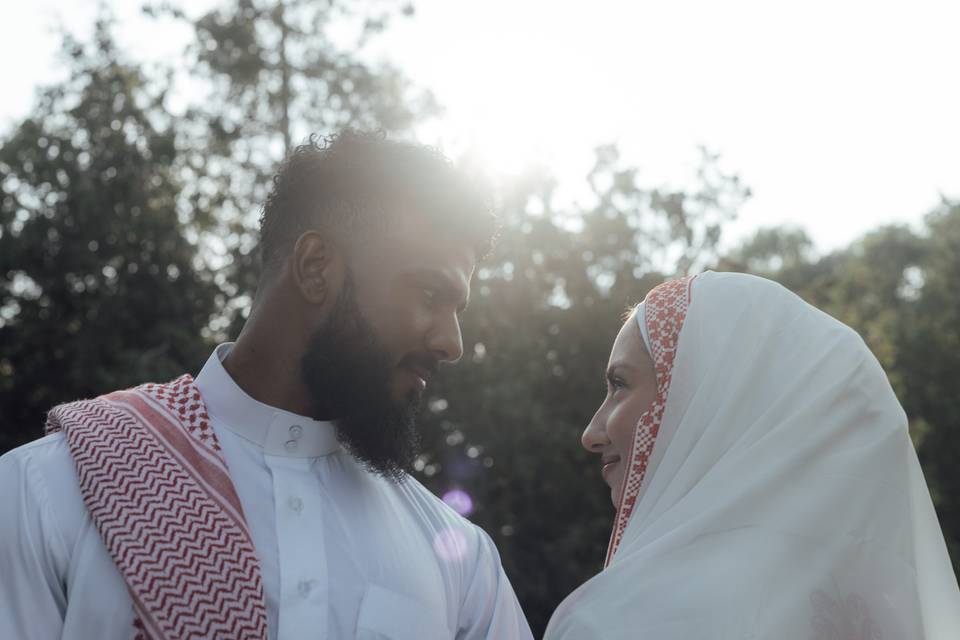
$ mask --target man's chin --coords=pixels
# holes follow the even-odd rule
[[[362,417],[358,416],[351,420],[338,421],[337,427],[340,440],[351,452],[358,461],[370,471],[393,480],[401,480],[410,469],[419,450],[419,435],[416,428],[416,417],[420,405],[419,399],[393,402],[392,419],[379,421],[371,416]]]
[[[391,394],[391,402],[395,411],[402,414],[414,413],[422,400],[423,394],[423,390],[414,385],[412,385],[399,381],[393,387]]]
[[[409,369],[403,368],[398,368],[392,382],[392,399],[397,406],[409,403],[412,400],[419,400],[423,395],[427,386],[426,381]]]

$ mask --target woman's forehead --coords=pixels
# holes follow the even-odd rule
[[[619,361],[628,362],[636,364],[637,361],[643,359],[646,354],[639,328],[634,317],[629,317],[621,328],[614,342],[610,356],[610,360],[611,364]]]

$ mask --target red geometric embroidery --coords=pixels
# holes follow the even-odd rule
[[[690,301],[691,286],[694,276],[669,281],[660,285],[648,293],[644,305],[644,315],[652,358],[654,362],[657,381],[657,393],[649,409],[638,420],[629,458],[630,464],[621,487],[621,495],[608,547],[605,567],[609,565],[620,543],[634,509],[661,423],[672,379],[672,370],[679,337]]]

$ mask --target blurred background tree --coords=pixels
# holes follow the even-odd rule
[[[504,227],[493,255],[478,270],[470,311],[463,318],[465,361],[445,372],[431,388],[424,419],[425,453],[417,463],[426,484],[439,494],[459,488],[475,499],[474,520],[492,534],[536,634],[542,631],[558,600],[601,567],[613,514],[608,489],[599,479],[597,460],[579,446],[579,436],[605,394],[603,376],[609,351],[627,304],[641,301],[646,292],[677,271],[685,272],[716,258],[721,224],[732,218],[737,206],[748,194],[735,177],[721,173],[714,157],[704,153],[696,192],[680,192],[643,188],[634,169],[623,166],[614,146],[599,147],[588,181],[593,197],[589,206],[555,208],[552,182],[546,174],[535,172],[503,188],[501,211]]]
[[[224,334],[235,335],[241,326],[257,282],[256,231],[260,208],[271,186],[271,177],[279,161],[312,132],[331,133],[348,126],[399,133],[437,114],[439,108],[430,92],[416,89],[398,69],[385,62],[372,62],[363,54],[368,44],[394,20],[412,16],[413,5],[377,0],[354,2],[343,0],[229,0],[198,17],[190,17],[176,4],[147,5],[144,13],[157,19],[172,19],[187,23],[195,35],[178,66],[189,70],[191,85],[202,97],[187,108],[180,145],[184,158],[184,169],[190,173],[182,195],[203,209],[213,211],[217,225],[201,240],[207,257],[215,259],[217,282],[230,297],[222,321],[231,323]]]
[[[111,40],[108,21],[98,22],[93,42],[85,45],[65,37],[63,56],[71,71],[71,79],[40,94],[34,113],[0,143],[0,401],[3,424],[0,443],[4,450],[39,435],[45,411],[53,404],[154,378],[165,379],[202,362],[207,343],[206,328],[217,307],[217,292],[190,239],[203,224],[191,209],[181,206],[175,121],[164,107],[164,92],[121,56]]]
[[[173,72],[155,72],[124,58],[112,42],[109,18],[100,19],[90,44],[63,38],[70,79],[41,93],[31,116],[0,137],[0,452],[39,435],[45,410],[59,402],[197,370],[216,342],[236,335],[256,280],[256,218],[278,160],[310,132],[330,133],[343,126],[377,127],[408,137],[414,125],[437,114],[437,103],[390,66],[368,62],[361,53],[369,40],[413,9],[385,3],[232,0],[194,19],[172,5],[151,6],[150,16],[190,22],[196,39],[176,65],[190,70],[204,97],[181,112],[170,111]],[[666,278],[709,268],[746,271],[773,278],[857,329],[882,361],[905,408],[955,563],[960,552],[960,376],[960,205],[946,201],[928,216],[923,230],[880,228],[844,249],[821,257],[802,229],[766,228],[731,250],[723,250],[722,233],[750,192],[736,177],[721,171],[717,156],[704,151],[692,186],[681,191],[646,185],[611,144],[597,148],[584,205],[561,201],[549,170],[538,168],[496,185],[503,231],[495,253],[478,269],[471,308],[464,318],[465,358],[431,385],[423,417],[425,448],[415,467],[418,477],[440,496],[459,488],[472,498],[470,517],[492,535],[537,636],[562,597],[600,569],[613,513],[594,459],[579,447],[579,435],[603,397],[601,375],[623,311]]]

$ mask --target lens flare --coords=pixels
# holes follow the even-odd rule
[[[460,489],[453,489],[447,492],[441,497],[444,502],[462,516],[467,516],[471,514],[474,508],[472,497],[467,492]]]

